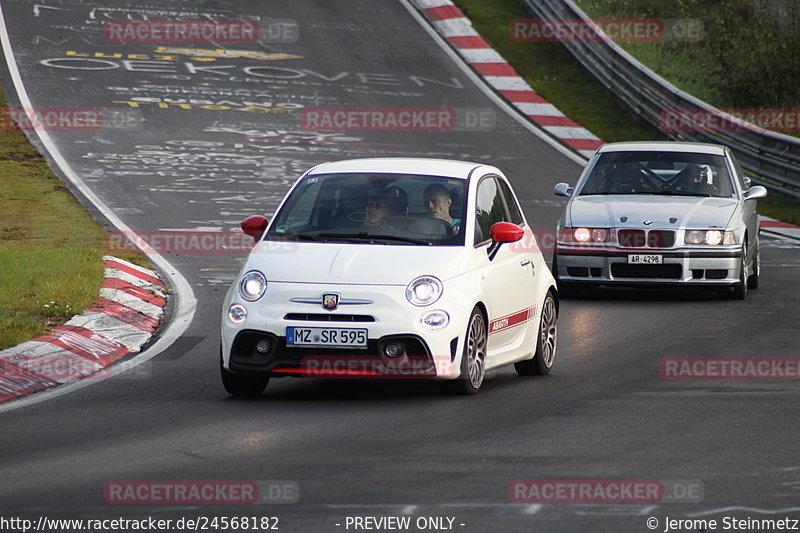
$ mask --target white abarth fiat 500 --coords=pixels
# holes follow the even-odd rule
[[[434,159],[376,158],[325,163],[310,169],[296,182],[278,208],[272,221],[257,215],[242,221],[242,229],[257,242],[224,300],[221,333],[221,375],[225,389],[232,395],[260,395],[271,377],[297,376],[347,378],[436,379],[447,393],[473,394],[479,390],[487,370],[513,363],[520,375],[548,374],[556,354],[558,299],[556,285],[506,178],[497,168],[475,163]]]

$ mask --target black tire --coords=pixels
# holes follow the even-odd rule
[[[563,299],[568,299],[577,298],[580,293],[580,287],[573,283],[562,281],[558,276],[558,264],[556,255],[554,252],[552,263],[551,272],[556,281],[559,297]]]
[[[552,291],[548,291],[541,310],[535,353],[532,359],[515,363],[515,369],[519,375],[545,375],[550,372],[555,361],[557,342],[557,309]]]
[[[220,368],[222,383],[227,393],[235,397],[253,397],[261,395],[265,389],[269,380],[269,376],[261,377],[256,377],[237,374],[225,369],[222,363],[222,357],[220,353]]]
[[[752,273],[747,279],[747,286],[748,290],[753,290],[758,289],[760,282],[760,244],[759,239],[756,239],[755,246],[755,251],[753,255],[752,268]]]
[[[462,395],[471,395],[478,392],[484,380],[486,364],[486,354],[488,339],[488,330],[485,317],[478,307],[473,309],[469,320],[464,343],[459,377],[453,380],[439,382],[442,391],[449,394]]]
[[[720,294],[723,298],[727,299],[742,300],[746,299],[748,288],[748,280],[746,263],[747,251],[747,246],[745,242],[742,247],[742,261],[739,276],[740,281],[730,289],[723,289]]]

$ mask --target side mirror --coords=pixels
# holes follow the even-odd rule
[[[518,225],[508,222],[499,222],[491,226],[490,235],[493,243],[500,243],[515,242],[521,240],[524,235],[524,230]]]
[[[269,223],[267,218],[259,215],[254,215],[247,218],[241,222],[241,230],[247,235],[252,236],[256,243],[261,238]]]
[[[566,183],[559,183],[554,186],[553,192],[555,195],[567,197],[571,196],[574,190],[575,189]]]
[[[747,189],[744,193],[744,200],[753,200],[761,198],[765,198],[767,195],[767,189],[762,186],[754,186]]]

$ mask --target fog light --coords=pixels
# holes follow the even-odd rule
[[[446,327],[449,323],[449,316],[444,310],[436,310],[425,314],[420,319],[421,325],[427,329],[436,330]]]
[[[268,353],[271,349],[271,342],[267,339],[263,339],[259,341],[258,341],[256,345],[256,349],[259,353],[264,354]]]
[[[239,304],[234,304],[229,307],[228,313],[228,317],[231,322],[235,324],[239,324],[243,323],[246,319],[247,315],[247,310],[243,305]]]
[[[403,346],[401,343],[391,342],[385,345],[383,350],[385,355],[389,357],[395,357],[399,356],[403,354]]]

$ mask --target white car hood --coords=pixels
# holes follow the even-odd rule
[[[570,207],[568,223],[575,227],[643,227],[646,219],[653,223],[647,227],[666,229],[676,229],[717,227],[724,228],[733,215],[738,203],[737,199],[705,197],[677,197],[650,195],[590,195],[573,197]],[[621,217],[627,217],[627,222],[621,222]],[[670,218],[675,218],[676,222],[670,222]]]
[[[376,285],[406,285],[419,275],[432,275],[443,281],[464,273],[468,258],[462,246],[410,246],[404,245],[276,242],[261,241],[248,258],[243,272],[250,270],[260,270],[270,282],[365,284]]]

